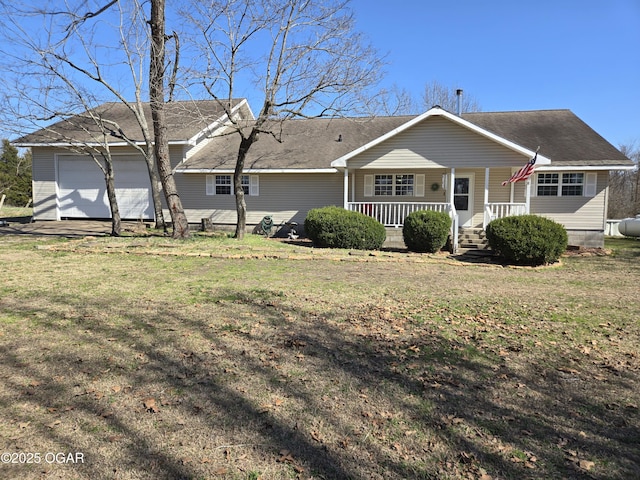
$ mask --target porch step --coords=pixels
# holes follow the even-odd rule
[[[483,229],[473,228],[460,229],[458,241],[458,245],[460,249],[467,249],[486,250],[490,248],[486,237],[486,233]]]

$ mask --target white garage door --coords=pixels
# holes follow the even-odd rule
[[[74,156],[58,156],[58,205],[60,212],[60,218],[111,218],[106,189],[103,172],[90,157]],[[154,218],[150,184],[146,163],[139,157],[119,157],[114,157],[114,168],[116,195],[121,218],[126,219],[149,219]]]

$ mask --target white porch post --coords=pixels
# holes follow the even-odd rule
[[[530,178],[526,180],[525,185],[525,213],[528,214],[530,213],[531,188],[531,180]]]
[[[343,181],[343,206],[345,210],[348,210],[348,206],[349,180],[349,173],[348,168],[344,168]]]
[[[454,204],[454,200],[455,176],[455,168],[452,167],[450,175],[449,192],[449,198],[451,212],[455,210]],[[452,219],[452,243],[453,241],[452,249],[454,254],[458,249],[458,223],[456,219],[457,215],[457,211]]]
[[[489,168],[485,168],[485,175],[484,196],[484,203],[485,205],[489,203],[489,176],[490,176],[489,172]]]
[[[353,172],[349,172],[349,174],[352,178],[350,179],[353,180],[354,184],[354,188],[352,188],[350,194],[351,192],[350,199],[351,197],[351,202],[355,202],[356,201],[355,192],[355,173]]]
[[[449,182],[449,201],[452,206],[453,206],[454,202],[454,196],[455,176],[455,168],[452,167],[451,170]]]
[[[483,219],[484,217],[483,227],[485,228],[489,221],[487,217],[487,206],[489,202],[489,178],[490,176],[489,169],[488,166],[485,170],[485,177],[484,194]]]

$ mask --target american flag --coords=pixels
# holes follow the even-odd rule
[[[533,174],[538,152],[537,153],[537,149],[534,157],[526,164],[523,167],[513,174],[509,180],[502,182],[502,186],[506,186],[510,183],[514,183],[524,181],[526,180]]]

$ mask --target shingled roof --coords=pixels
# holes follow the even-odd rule
[[[535,150],[540,145],[540,154],[552,160],[553,165],[582,166],[608,166],[633,164],[628,158],[568,109],[556,110],[497,112],[483,112],[462,114],[462,118],[482,128],[531,150]]]
[[[330,168],[332,161],[387,133],[410,120],[413,116],[397,116],[392,117],[360,118],[323,118],[290,120],[281,124],[275,123],[268,125],[276,135],[261,133],[258,141],[252,146],[245,163],[245,169],[321,169]],[[214,138],[205,147],[179,167],[180,171],[215,169],[234,169],[239,145],[239,135],[232,133]]]
[[[27,135],[13,142],[21,146],[80,144],[86,144],[101,143],[101,132],[89,113],[110,121],[115,122],[128,138],[141,143],[144,139],[139,124],[128,106],[120,102],[109,102],[101,105],[85,113],[76,115]],[[178,101],[165,104],[165,110],[168,123],[168,134],[170,143],[185,143],[220,118],[225,113],[218,101],[210,100],[203,101]],[[149,103],[144,103],[143,111],[152,132],[152,118]],[[108,138],[109,144],[120,144],[124,141],[116,136],[112,136]],[[242,100],[233,100],[233,107],[237,106]]]
[[[329,168],[332,161],[355,150],[403,125],[416,117],[411,115],[391,117],[290,120],[282,125],[281,142],[264,133],[252,147],[245,162],[245,169],[316,169]],[[463,119],[481,128],[532,151],[540,146],[540,155],[550,159],[553,165],[576,166],[621,166],[634,165],[630,160],[569,110],[542,110],[536,111],[468,113],[461,115]],[[239,137],[236,133],[215,138],[199,152],[180,166],[179,171],[229,170],[233,169],[239,145]]]

